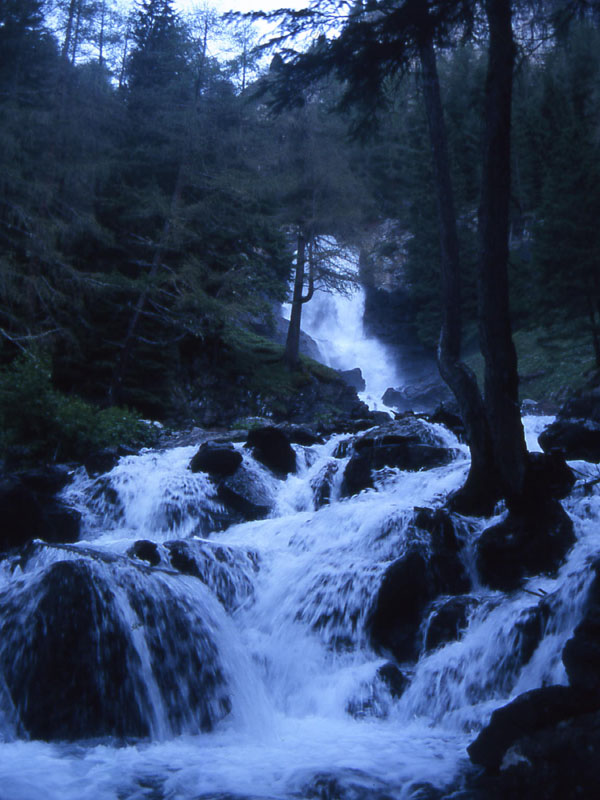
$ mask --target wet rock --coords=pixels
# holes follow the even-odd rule
[[[382,398],[384,403],[400,412],[410,411],[431,412],[442,402],[452,401],[452,396],[448,388],[437,374],[429,376],[424,376],[419,382],[399,388],[388,388]]]
[[[409,545],[404,555],[388,566],[368,618],[368,626],[372,644],[377,652],[390,652],[398,662],[416,659],[419,648],[419,631],[424,613],[428,605],[440,595],[462,594],[469,590],[470,582],[457,550],[445,545],[441,537],[430,534],[426,538],[423,531],[418,539]]]
[[[19,472],[18,477],[22,484],[37,494],[52,495],[56,494],[62,490],[68,483],[71,475],[71,470],[65,465],[50,465],[46,466]]]
[[[541,730],[552,727],[563,721],[597,710],[600,706],[597,696],[575,687],[558,685],[554,685],[526,692],[507,705],[494,711],[489,723],[467,749],[471,760],[491,771],[499,770],[507,752],[516,742]]]
[[[392,697],[396,699],[400,698],[410,683],[410,679],[407,674],[398,667],[393,662],[388,662],[380,667],[377,671],[377,676],[387,687]]]
[[[523,611],[516,623],[514,628],[516,636],[512,655],[521,667],[528,663],[542,640],[551,612],[548,602],[544,599],[537,605]]]
[[[91,477],[96,476],[109,471],[113,469],[116,465],[121,457],[136,454],[138,450],[127,446],[119,445],[104,448],[96,451],[90,451],[83,460],[83,464],[86,470]]]
[[[258,569],[258,558],[255,553],[196,540],[177,540],[165,543],[170,566],[180,573],[196,577],[209,587],[227,611],[232,612],[254,595],[253,575]]]
[[[521,514],[510,511],[502,521],[484,530],[476,544],[476,564],[482,581],[492,588],[508,591],[517,588],[524,578],[541,573],[555,574],[575,540],[572,521],[557,500],[541,503],[536,512]]]
[[[363,392],[366,388],[366,384],[360,368],[356,367],[357,368],[339,371],[339,373],[344,381],[358,392]]]
[[[343,478],[341,493],[342,497],[348,497],[357,494],[365,489],[374,487],[372,471],[372,460],[371,455],[366,453],[352,456],[345,468]]]
[[[13,474],[0,478],[0,552],[23,545],[35,538],[51,542],[73,542],[79,539],[81,515],[77,510],[70,507],[45,488],[52,490],[56,484],[52,476],[47,480],[39,476],[31,477],[31,473],[26,473],[24,478],[19,474]],[[43,491],[31,488],[36,485],[45,487]]]
[[[456,641],[466,629],[469,613],[477,604],[476,598],[469,596],[458,596],[439,602],[434,606],[427,624],[424,641],[424,651],[429,652],[452,641]]]
[[[128,556],[147,562],[151,566],[158,566],[161,562],[161,556],[157,543],[147,540],[138,540],[127,551]]]
[[[583,460],[595,463],[600,463],[600,423],[587,420],[558,419],[542,432],[538,438],[539,444],[545,452],[560,452],[567,460]]]
[[[431,422],[444,425],[449,430],[457,436],[461,440],[465,440],[465,428],[461,417],[457,414],[451,411],[445,405],[440,405],[428,418]]]
[[[575,483],[575,477],[573,472],[568,466],[563,456],[558,453],[539,453],[533,452],[528,454],[528,460],[523,491],[522,511],[536,513],[539,504],[545,503],[549,497],[558,500],[563,499],[569,495]],[[513,503],[514,510],[519,510]]]
[[[571,685],[600,694],[600,560],[596,560],[592,568],[595,574],[590,587],[582,620],[575,629],[572,637],[566,644],[563,650],[562,659]]]
[[[567,460],[576,460],[580,459],[600,464],[600,386],[592,390],[583,391],[569,399],[558,412],[557,418],[538,438],[539,444],[545,452],[559,451]]]
[[[226,507],[230,511],[235,512],[230,521],[249,521],[263,519],[269,515],[274,503],[274,498],[272,493],[266,485],[258,480],[256,475],[242,464],[238,469],[235,474],[219,482],[217,489],[218,498]]]
[[[200,471],[205,472],[216,478],[224,478],[233,475],[241,464],[243,459],[241,453],[235,449],[233,445],[227,442],[219,442],[209,441],[203,443],[192,459],[189,466],[190,470],[195,473]]]
[[[375,777],[371,774],[355,768],[341,768],[333,772],[322,772],[310,777],[301,788],[301,792],[297,795],[305,800],[390,800],[390,789],[384,781]]]
[[[323,437],[317,433],[312,428],[307,425],[291,424],[292,423],[278,426],[286,435],[290,443],[295,443],[304,446],[311,446],[325,443]]]
[[[251,449],[255,459],[270,469],[277,475],[283,477],[296,471],[296,455],[286,434],[279,428],[272,426],[253,429],[249,433],[246,446]]]
[[[336,461],[330,461],[321,469],[317,475],[312,478],[310,484],[313,495],[314,504],[316,509],[320,508],[330,503],[332,490],[334,481],[339,469],[339,463]]]
[[[450,463],[455,453],[445,445],[442,439],[429,429],[424,421],[409,414],[403,419],[388,423],[366,433],[354,442],[352,456],[346,467],[342,488],[342,496],[350,496],[373,486],[373,471],[387,466],[412,471],[432,468]]]
[[[100,623],[99,613],[110,605],[114,596],[108,585],[94,579],[86,565],[73,562],[60,562],[50,567],[39,584],[40,600],[25,616],[29,616],[23,630],[27,639],[14,649],[14,665],[5,664],[7,685],[25,728],[34,739],[75,739],[112,734],[119,736],[145,736],[149,734],[149,725],[143,718],[136,702],[134,681],[128,666],[132,663],[139,669],[139,657],[117,618],[107,617]],[[104,685],[111,686],[111,697],[106,696]],[[9,639],[14,622],[8,617]]]
[[[156,734],[155,721],[164,715],[162,723],[176,734],[209,729],[229,711],[230,704],[216,647],[203,617],[203,608],[178,595],[176,586],[169,585],[165,577],[120,557],[106,558],[100,553],[95,557],[51,563],[37,579],[13,587],[0,598],[0,665],[11,700],[24,731],[29,737],[47,740],[75,740],[108,736],[143,737]],[[160,697],[160,707],[156,707],[156,692]]]

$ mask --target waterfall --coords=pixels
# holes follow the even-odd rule
[[[387,347],[376,338],[365,333],[363,325],[365,293],[361,285],[347,285],[345,290],[330,291],[319,287],[310,301],[303,306],[301,328],[318,346],[322,363],[341,371],[360,369],[365,383],[365,389],[359,392],[359,398],[373,410],[393,411],[381,399],[388,388],[401,386],[404,382]],[[351,249],[346,249],[337,256],[340,267],[349,273],[358,275],[358,253]],[[283,309],[284,316],[289,319],[290,307],[287,303]]]
[[[589,558],[599,550],[600,488],[594,483],[585,499],[575,495],[565,503],[579,538],[556,576],[534,577],[508,596],[480,585],[473,567],[473,544],[486,521],[464,519],[458,524],[463,568],[472,585],[465,600],[464,627],[459,637],[430,648],[425,643],[437,606],[429,608],[419,628],[419,659],[395,665],[374,650],[367,628],[373,601],[389,566],[416,546],[424,553],[432,545],[414,523],[415,507],[435,508],[464,481],[468,466],[467,449],[442,426],[424,423],[431,438],[443,443],[454,456],[449,464],[418,472],[386,467],[376,473],[374,488],[343,498],[341,487],[351,436],[341,434],[315,446],[294,445],[299,469],[284,480],[273,476],[242,444],[235,444],[252,486],[261,490],[270,510],[263,519],[244,522],[229,517],[213,481],[188,469],[194,445],[124,457],[111,472],[95,478],[78,471],[62,495],[83,512],[84,533],[75,545],[34,544],[0,562],[0,797],[10,800],[222,800],[338,798],[342,800],[403,800],[419,796],[419,786],[447,787],[468,761],[465,748],[496,708],[522,692],[549,683],[567,683],[560,652],[580,617],[589,579]],[[529,417],[524,419],[531,448],[549,418]],[[328,503],[318,498],[323,479],[329,481]],[[343,323],[345,330],[357,329],[357,320]],[[400,692],[390,674],[406,683]],[[366,377],[370,369],[355,356]],[[360,308],[360,295],[347,305]]]

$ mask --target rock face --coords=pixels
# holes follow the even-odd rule
[[[431,431],[425,422],[417,417],[408,415],[402,419],[388,423],[366,433],[355,441],[353,447],[353,454],[345,469],[342,490],[343,496],[349,496],[373,485],[372,471],[387,467],[393,467],[412,471],[432,468],[450,463],[455,454],[446,446],[441,438]]]
[[[73,542],[79,539],[81,514],[68,506],[55,495],[68,481],[68,472],[56,467],[44,469],[32,470],[28,472],[11,474],[0,477],[0,552],[23,545],[35,538],[50,542]]]
[[[466,629],[469,612],[476,606],[477,600],[473,597],[466,595],[461,595],[445,600],[436,602],[430,616],[425,633],[424,644],[424,651],[428,652],[457,639],[462,632]]]
[[[555,421],[539,436],[539,444],[545,452],[557,451],[563,454],[566,459],[573,460],[580,459],[600,464],[600,388],[596,388],[590,391],[582,392],[569,400],[560,410]]]
[[[358,392],[363,392],[367,387],[360,368],[356,367],[356,368],[347,370],[339,371],[342,378],[347,384]]]
[[[527,692],[493,713],[490,722],[467,749],[472,761],[486,768],[488,774],[469,780],[466,795],[458,793],[457,797],[501,799],[507,797],[522,799],[536,797],[558,800],[596,797],[598,784],[598,758],[600,747],[600,559],[592,565],[594,576],[589,591],[583,617],[564,649],[562,656],[570,684],[549,686]]]
[[[509,704],[498,709],[493,713],[490,722],[468,748],[468,752],[472,761],[494,771],[500,767],[507,751],[517,741],[560,722],[589,712],[600,707],[600,702],[587,692],[570,686],[555,685],[533,690],[522,694]]]
[[[203,443],[192,459],[189,466],[192,472],[205,472],[214,477],[219,478],[225,478],[233,475],[242,462],[242,456],[240,452],[236,450],[232,444],[228,442],[219,442],[209,441]]]
[[[535,574],[556,572],[575,539],[572,521],[557,500],[541,503],[537,513],[522,514],[511,512],[500,522],[484,530],[476,544],[476,560],[477,568],[483,582],[492,588],[508,591],[517,588],[524,578]]]
[[[593,564],[592,568],[595,574],[590,587],[583,618],[575,630],[572,638],[566,643],[562,656],[564,665],[571,685],[586,690],[593,691],[600,695],[600,559]]]
[[[208,586],[226,610],[232,612],[254,595],[254,585],[251,578],[258,570],[258,556],[252,552],[247,552],[233,548],[195,540],[179,540],[165,543],[165,547],[170,566],[183,574],[194,576]]]
[[[155,576],[143,567],[128,566],[122,559],[104,559],[100,553],[95,557],[50,563],[42,575],[5,594],[0,602],[1,643],[0,658],[7,689],[23,729],[30,737],[48,740],[72,740],[101,736],[144,737],[208,730],[229,711],[230,705],[216,647],[200,601],[192,608],[185,595],[179,595],[177,585],[163,573]],[[191,643],[181,648],[181,640]]]
[[[459,556],[459,544],[455,532],[452,518],[442,510],[418,509],[412,522],[416,535],[403,556],[392,563],[386,570],[369,616],[368,626],[372,644],[377,651],[390,653],[400,662],[415,659],[420,649],[419,632],[425,611],[428,605],[440,595],[462,594],[470,589],[470,583],[465,568]]]
[[[233,475],[220,481],[217,486],[217,494],[219,499],[225,506],[229,513],[229,522],[250,521],[267,518],[274,504],[274,496],[267,484],[257,479],[256,474],[242,464]]]
[[[253,429],[249,433],[246,446],[251,449],[256,460],[268,467],[278,476],[283,476],[296,471],[296,455],[286,434],[279,428],[272,426]]]

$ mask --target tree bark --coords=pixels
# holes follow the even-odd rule
[[[304,231],[300,228],[298,234],[296,264],[290,319],[284,353],[284,362],[290,370],[296,369],[299,361],[299,350],[302,307],[304,301],[303,292],[305,274],[306,252],[306,237]]]
[[[517,358],[512,337],[509,310],[508,260],[509,256],[509,232],[511,104],[514,49],[512,32],[510,0],[486,0],[486,11],[489,27],[489,45],[485,100],[485,121],[481,203],[479,213],[480,241],[481,251],[478,286],[479,292],[479,322],[481,350],[485,360],[485,403],[495,458],[503,493],[509,506],[517,507],[522,502],[527,462],[527,452],[519,408]]]
[[[481,395],[474,373],[461,360],[462,315],[459,247],[446,132],[435,53],[431,36],[426,36],[419,44],[424,99],[427,115],[436,187],[440,238],[442,291],[442,325],[438,348],[438,364],[441,376],[456,397],[471,453],[471,465],[466,483],[451,500],[451,506],[464,513],[490,513],[499,496],[490,432]]]

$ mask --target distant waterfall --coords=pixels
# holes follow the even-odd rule
[[[318,344],[322,362],[328,366],[341,371],[360,368],[365,384],[365,389],[359,396],[372,410],[390,410],[381,399],[388,388],[401,386],[404,381],[387,347],[376,338],[365,334],[363,326],[363,319],[365,304],[365,294],[362,286],[348,287],[347,292],[317,290],[311,300],[303,306],[301,328]],[[344,261],[344,267],[358,271],[358,255],[350,249],[338,258]],[[289,318],[289,306],[284,306],[285,313]]]

